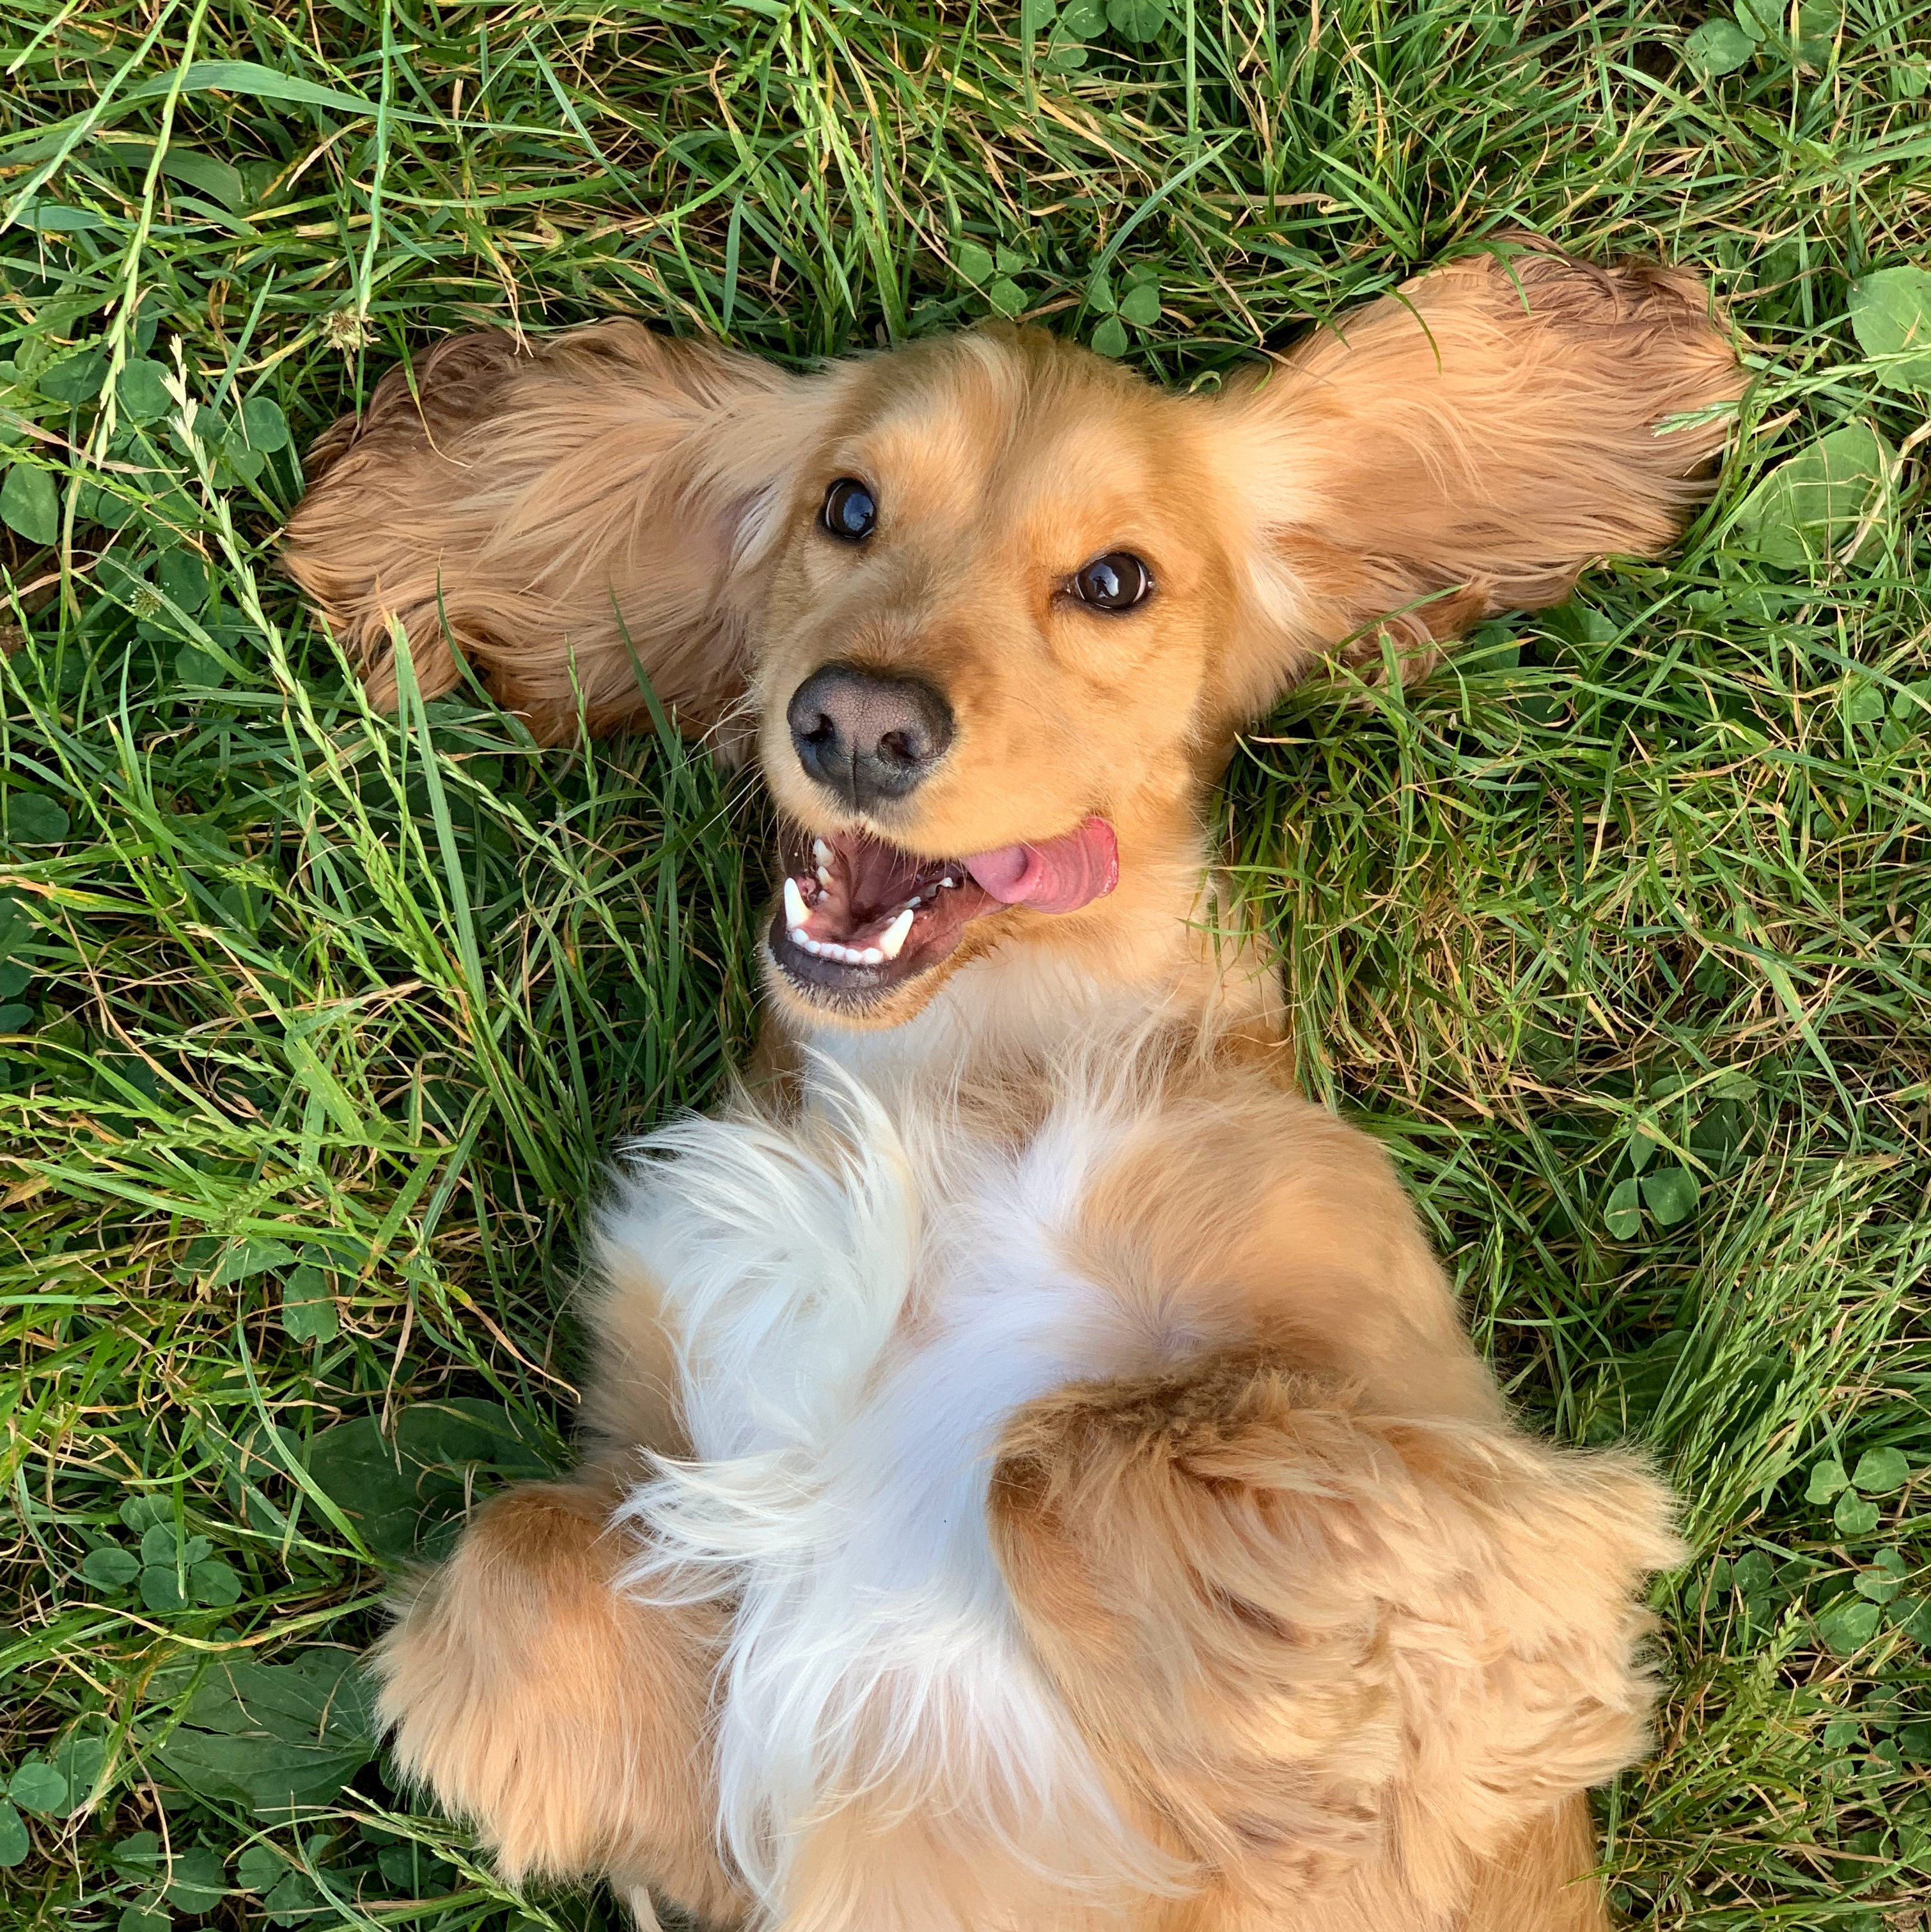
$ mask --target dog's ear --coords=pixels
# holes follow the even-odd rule
[[[540,739],[551,742],[574,731],[580,699],[592,730],[618,730],[646,712],[637,668],[686,728],[708,728],[729,711],[745,686],[745,625],[799,458],[816,429],[826,381],[787,374],[756,359],[616,320],[529,346],[502,332],[453,338],[379,382],[364,415],[337,423],[310,452],[310,488],[288,526],[283,564],[357,658],[377,703],[395,701],[391,622],[400,623],[424,694],[447,691],[460,676],[453,645]]]
[[[1221,466],[1246,524],[1246,608],[1218,680],[1225,722],[1237,726],[1264,710],[1318,653],[1342,646],[1349,658],[1378,663],[1386,632],[1416,675],[1442,644],[1489,614],[1559,602],[1590,562],[1606,554],[1651,555],[1668,546],[1703,499],[1729,426],[1726,416],[1658,433],[1665,418],[1708,410],[1739,395],[1745,385],[1728,334],[1694,275],[1648,265],[1603,270],[1531,244],[1436,269],[1314,334],[1267,369],[1234,385],[1210,405]]]

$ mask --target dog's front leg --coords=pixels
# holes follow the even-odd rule
[[[709,1702],[721,1614],[714,1606],[640,1604],[615,1588],[616,1576],[634,1550],[607,1526],[617,1487],[589,1470],[569,1483],[520,1484],[485,1506],[445,1564],[421,1578],[374,1658],[382,1688],[379,1708],[403,1772],[427,1785],[447,1808],[476,1822],[505,1878],[606,1876],[643,1905],[646,1889],[668,1895],[704,1922],[733,1923],[744,1915],[745,1898],[715,1850],[715,1796],[709,1739]]]
[[[1378,1414],[1355,1387],[1241,1351],[1156,1376],[1071,1387],[1021,1410],[1003,1436],[989,1503],[994,1543],[1021,1624],[1099,1760],[1152,1813],[1173,1822],[1187,1854],[1213,1876],[1197,1922],[1230,1928],[1320,1927],[1321,1932],[1576,1932],[1604,1924],[1582,1792],[1640,1754],[1653,1690],[1635,1654],[1646,1622],[1633,1599],[1644,1574],[1674,1558],[1662,1490],[1626,1460],[1556,1451],[1492,1420]]]

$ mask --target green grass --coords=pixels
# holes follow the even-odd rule
[[[1931,1897],[1931,543],[1921,531],[1925,368],[1847,321],[1857,278],[1909,262],[1931,229],[1930,18],[1921,0],[1818,1],[1699,40],[1746,57],[1720,79],[1685,59],[1693,18],[1662,4],[1325,0],[1317,14],[1262,0],[928,9],[912,0],[275,10],[249,0],[19,0],[6,11],[0,116],[0,421],[7,652],[0,685],[0,1281],[10,1616],[0,1646],[0,1882],[7,1923],[162,1932],[160,1920],[424,1928],[615,1925],[607,1898],[507,1894],[451,1829],[388,1782],[343,1660],[373,1633],[387,1564],[447,1536],[467,1494],[566,1454],[575,1345],[567,1305],[573,1232],[613,1138],[707,1096],[751,1030],[748,940],[764,830],[755,793],[674,744],[644,740],[544,754],[480,699],[375,717],[272,568],[274,529],[300,490],[299,448],[402,352],[480,322],[546,328],[623,308],[790,359],[906,338],[1019,306],[1176,382],[1198,381],[1450,248],[1523,222],[1591,254],[1659,250],[1705,269],[1750,336],[1762,379],[1720,497],[1673,563],[1602,571],[1561,610],[1485,628],[1456,664],[1406,696],[1310,688],[1248,740],[1228,786],[1229,842],[1284,948],[1304,1078],[1393,1144],[1524,1413],[1571,1439],[1647,1443],[1679,1486],[1693,1558],[1658,1589],[1670,1686],[1660,1753],[1609,1795],[1609,1862],[1624,1909],[1654,1928],[1921,1928]],[[1829,435],[1883,482],[1819,506],[1779,469]]]

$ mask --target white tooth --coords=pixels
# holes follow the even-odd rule
[[[907,909],[915,909],[919,907],[922,902],[919,896],[913,895],[906,903]]]
[[[860,962],[869,965],[875,965],[883,962],[886,956],[879,947],[874,946],[865,949],[859,956]]]
[[[786,924],[795,938],[806,926],[808,916],[800,890],[795,879],[788,876],[784,880],[783,889],[783,904]]]
[[[912,906],[907,906],[901,911],[880,935],[877,949],[882,960],[896,960],[914,921],[915,914]]]
[[[832,850],[828,844],[820,838],[814,840],[813,854],[815,860],[820,867],[829,866],[832,856]]]
[[[820,885],[828,889],[832,883],[831,874],[824,866],[820,866],[817,869],[816,876]]]
[[[814,955],[820,953],[823,949],[820,944],[801,931],[794,931],[791,935],[793,943],[803,950]]]

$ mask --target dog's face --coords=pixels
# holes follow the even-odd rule
[[[1122,938],[1145,905],[1141,870],[1195,847],[1196,794],[1210,758],[1202,704],[1214,685],[1214,652],[1236,630],[1235,506],[1228,504],[1199,406],[1157,392],[1096,356],[1037,335],[979,334],[852,366],[792,482],[751,638],[762,765],[785,820],[784,888],[766,937],[773,990],[800,1018],[868,1026],[902,1022],[965,962],[1023,934],[1090,947]]]

